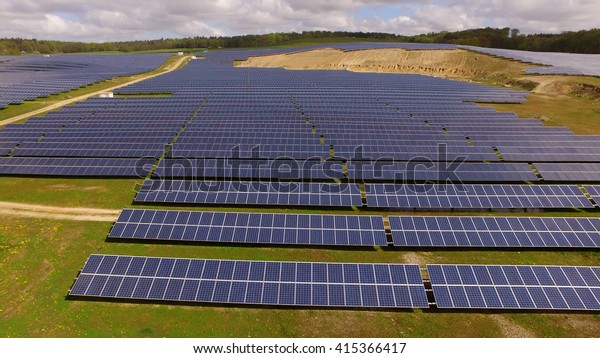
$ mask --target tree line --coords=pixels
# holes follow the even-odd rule
[[[32,54],[79,53],[112,51],[123,52],[210,48],[249,48],[292,45],[296,43],[327,42],[327,39],[342,40],[386,41],[395,42],[456,44],[532,51],[600,54],[600,29],[585,30],[574,32],[565,32],[558,34],[534,34],[524,35],[517,29],[489,27],[455,32],[442,32],[408,36],[385,33],[378,33],[331,31],[312,31],[284,33],[275,33],[260,35],[247,35],[223,37],[191,37],[179,39],[163,39],[139,41],[93,43],[56,41],[14,38],[0,39],[0,55]]]

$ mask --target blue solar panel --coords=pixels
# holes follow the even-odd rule
[[[19,104],[26,100],[33,100],[39,97],[44,97],[79,88],[119,76],[126,76],[149,71],[157,67],[167,59],[170,54],[149,54],[141,55],[53,55],[49,58],[37,56],[20,56],[12,58],[8,58],[0,63],[0,70],[3,74],[3,82],[0,88],[0,109],[10,104]]]
[[[438,308],[482,309],[569,310],[600,311],[600,267],[550,266],[509,266],[473,265],[427,265],[436,304]]]
[[[240,182],[218,181],[146,180],[135,199],[136,202],[157,203],[215,204],[249,205],[310,206],[362,206],[362,199],[358,185],[348,184],[328,183],[268,182]]]
[[[119,143],[107,142],[101,143],[79,142],[69,142],[65,143],[51,142],[28,142],[20,144],[11,155],[25,157],[93,157],[116,158],[136,158],[149,157],[158,158],[162,156],[165,150],[165,144],[141,143]]]
[[[577,186],[573,185],[473,185],[466,184],[462,185],[404,185],[382,184],[365,184],[368,207],[413,208],[477,208],[481,209],[490,208],[588,208],[594,207]]]
[[[600,163],[535,163],[534,165],[545,181],[566,182],[600,182]]]
[[[509,161],[534,162],[600,162],[600,155],[597,148],[593,147],[573,147],[563,144],[562,146],[548,147],[535,147],[531,146],[521,147],[512,147],[499,145],[497,148],[504,160]]]
[[[381,246],[388,246],[382,217],[378,216],[317,215],[237,213],[144,210],[124,209],[107,237],[117,239],[171,240],[176,241],[266,244],[301,245]]]
[[[403,216],[389,218],[393,241],[395,246],[438,247],[482,247],[492,248],[496,247],[551,248],[600,248],[600,219],[593,218],[509,217],[469,217],[441,216],[437,217]]]
[[[167,179],[180,178],[201,180],[206,179],[262,179],[267,180],[271,179],[304,180],[331,179],[344,179],[343,167],[342,163],[330,160],[323,162],[312,160],[257,160],[211,159],[193,159],[180,158],[176,159],[162,159],[152,177]]]
[[[188,158],[222,158],[243,159],[247,158],[264,159],[277,159],[281,158],[304,159],[326,159],[330,157],[330,147],[318,144],[308,145],[278,144],[233,144],[213,143],[209,144],[203,143],[190,143],[182,144],[178,143],[173,145],[170,155],[173,157]]]
[[[68,294],[72,297],[86,297],[207,303],[301,306],[347,307],[428,308],[428,302],[418,265],[380,264],[357,264],[215,260],[97,255],[91,255]]]
[[[410,162],[387,162],[383,161],[373,162],[366,162],[350,161],[348,165],[348,175],[349,179],[366,180],[394,181],[398,183],[426,181],[445,183],[449,180],[464,182],[513,182],[538,181],[537,177],[527,163],[459,163],[420,162],[416,161]]]
[[[0,156],[3,156],[9,154],[14,147],[19,143],[15,142],[8,142],[0,141]]]
[[[147,176],[155,160],[151,159],[94,158],[41,158],[18,157],[8,157],[6,158],[0,158],[0,175],[54,176],[84,177],[89,176],[112,177],[138,177],[142,178]]]
[[[475,105],[479,101],[520,103],[526,99],[527,92],[417,75],[361,73],[346,71],[286,71],[282,69],[232,68],[233,60],[254,55],[295,52],[299,49],[208,52],[204,61],[191,61],[185,68],[117,90],[121,94],[144,94],[167,93],[166,97],[93,98],[17,125],[6,126],[0,132],[0,142],[22,144],[11,152],[12,147],[0,146],[0,155],[35,156],[57,158],[162,157],[164,145],[169,147],[167,158],[185,157],[195,159],[193,169],[171,167],[177,160],[164,159],[153,177],[212,180],[331,180],[399,182],[398,174],[404,174],[403,181],[444,181],[449,176],[467,183],[536,182],[538,178],[527,165],[535,158],[543,162],[599,160],[593,137],[577,137],[568,128],[547,128],[537,119],[520,119],[513,113],[501,113]],[[169,55],[94,56],[55,56],[51,58],[17,57],[0,64],[10,75],[0,90],[0,101],[50,94],[60,88],[76,88],[104,78],[108,74],[127,74],[154,67]],[[560,201],[560,195],[528,195],[534,202],[517,203],[493,192],[491,203],[471,203],[473,197],[459,199],[425,196],[405,204],[389,197],[370,199],[371,207],[590,207],[585,199]],[[593,181],[596,176],[591,170],[553,168],[544,180]],[[76,173],[104,175],[104,171],[26,168],[0,169],[8,174],[69,175]],[[207,159],[232,157],[260,160],[268,166],[281,165],[275,173],[272,167],[235,169]],[[376,167],[358,168],[353,162],[378,162],[385,159],[435,164],[432,168],[420,166],[408,171],[409,163],[396,163],[380,172]],[[338,45],[346,49],[382,47],[414,47],[444,48],[448,45],[382,44]],[[466,161],[455,171],[440,164],[464,157]],[[294,206],[304,199],[289,196],[276,202]],[[242,192],[239,199],[226,198],[227,202],[253,203]],[[328,168],[331,149],[338,159],[333,168]],[[495,146],[504,159],[515,163],[501,162]],[[31,71],[41,65],[48,71]],[[361,205],[355,196],[351,205]],[[64,78],[68,66],[70,78]],[[341,199],[326,198],[335,201],[335,207]]]

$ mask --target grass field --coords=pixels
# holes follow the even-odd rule
[[[486,251],[437,250],[433,251],[380,248],[345,249],[291,247],[258,247],[203,245],[158,245],[106,242],[111,223],[83,222],[36,219],[4,215],[0,224],[0,336],[7,337],[596,337],[600,336],[600,314],[483,312],[467,313],[438,310],[365,310],[303,309],[125,303],[66,300],[68,291],[88,256],[93,253],[176,257],[263,260],[346,262],[417,263],[423,268],[426,263],[481,264],[532,264],[597,266],[600,262],[600,252],[591,250],[567,251],[500,250]],[[114,209],[130,207],[140,180],[126,179],[80,179],[0,177],[0,201],[16,202],[57,206]],[[600,128],[597,124],[597,100],[576,94],[558,94],[567,104],[554,103],[554,94],[533,94],[526,105],[494,105],[498,109],[515,111],[525,117],[548,116],[547,124],[568,125],[580,134],[599,133]],[[185,209],[204,210],[323,213],[309,209],[294,209],[194,207]],[[528,214],[536,216],[600,216],[600,211],[568,210]],[[334,213],[387,215],[396,213],[346,210]],[[450,213],[420,213],[420,215],[446,215]],[[514,212],[494,215],[525,215]],[[479,212],[473,215],[493,215]],[[469,215],[463,212],[451,215]]]
[[[520,118],[540,118],[546,126],[560,126],[569,127],[576,135],[600,135],[600,78],[583,76],[527,76],[525,80],[540,83],[539,87],[530,94],[526,103],[520,104],[497,104],[492,106],[499,111],[515,112]]]

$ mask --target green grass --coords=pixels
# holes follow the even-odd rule
[[[111,209],[119,209],[131,205],[134,194],[134,190],[141,180],[125,179],[116,179],[108,180],[104,179],[40,178],[0,177],[0,188],[10,188],[10,190],[0,190],[0,201],[4,201],[43,205],[73,207],[81,207]]]
[[[526,103],[520,104],[504,104],[484,105],[493,107],[499,111],[516,113],[520,118],[541,118],[545,126],[560,126],[570,128],[575,134],[582,135],[595,135],[600,134],[600,103],[596,100],[574,96],[575,95],[564,96],[560,96],[541,94],[531,94],[528,98]]]

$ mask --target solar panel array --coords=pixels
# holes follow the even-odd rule
[[[94,157],[117,158],[132,158],[151,157],[158,158],[162,156],[165,150],[165,145],[158,143],[114,143],[104,142],[100,143],[78,142],[65,142],[61,143],[47,142],[23,142],[12,152],[12,156],[28,157]]]
[[[600,186],[591,186],[587,185],[589,186],[584,186],[584,190],[586,190],[594,201],[598,204],[600,204]]]
[[[94,297],[158,301],[298,306],[339,307],[369,307],[424,308],[429,306],[418,265],[380,264],[359,264],[217,260],[97,255],[91,255],[69,293],[70,297]]]
[[[295,206],[331,206],[335,207],[352,206],[362,206],[362,200],[359,185],[330,183],[268,182],[200,181],[164,180],[146,180],[134,201],[140,203],[169,203],[192,204],[262,205]]]
[[[523,103],[529,93],[418,75],[238,68],[232,67],[233,60],[255,55],[295,52],[299,49],[213,52],[179,70],[116,90],[117,94],[153,95],[148,97],[95,98],[0,129],[0,175],[148,177],[134,201],[146,204],[362,207],[364,198],[369,208],[485,209],[594,208],[592,200],[600,203],[600,188],[589,185],[587,197],[577,184],[597,182],[600,136],[576,136],[567,128],[546,127],[537,119],[526,119],[479,106],[474,102]],[[418,265],[247,261],[91,255],[68,296],[155,301],[337,307],[425,308],[430,306]],[[235,213],[124,209],[108,237],[117,240],[131,240],[271,245],[388,246],[382,216]],[[482,308],[599,310],[598,267],[429,265],[435,304],[441,308]],[[429,247],[598,248],[600,232],[597,220],[584,218],[421,217],[389,217],[393,245]],[[13,58],[1,64],[0,105],[80,87],[102,79],[157,67],[167,56],[89,57]],[[372,48],[451,49],[457,46],[428,44],[360,43],[335,45],[347,51]],[[43,74],[31,70],[43,65],[49,70]],[[544,182],[568,183],[564,185],[548,185]]]
[[[397,217],[389,217],[394,246],[430,247],[513,248],[600,248],[600,219],[596,218],[524,217],[448,217],[438,216],[430,217],[408,216]]]
[[[509,161],[532,162],[600,162],[600,154],[598,154],[599,147],[569,147],[568,145],[549,147],[537,147],[533,145],[525,145],[521,144],[520,146],[507,146],[501,145],[496,148],[501,154],[504,160]]]
[[[5,153],[11,155],[2,162],[8,167],[0,167],[0,173],[17,175],[70,176],[107,176],[124,175],[121,171],[97,171],[97,160],[107,163],[126,161],[113,159],[135,159],[127,166],[134,167],[137,159],[144,164],[148,162],[148,158],[160,158],[178,133],[190,119],[200,104],[192,102],[174,101],[169,98],[93,98],[42,116],[31,118],[26,123],[9,125],[0,130],[0,141],[14,141],[12,150]],[[26,163],[54,163],[60,160],[67,163],[76,163],[77,170],[53,169],[43,170],[27,166]],[[126,176],[143,177],[149,173],[150,166],[142,175],[137,175],[135,170],[128,170]],[[70,158],[76,162],[63,161]]]
[[[425,181],[446,183],[447,181],[462,182],[535,182],[539,180],[527,163],[494,163],[426,162],[413,161],[409,162],[360,162],[354,161],[348,163],[348,178],[366,181],[394,181],[400,183],[420,182]]]
[[[547,65],[542,67],[533,67],[525,69],[528,73],[543,74],[589,75],[590,76],[600,76],[600,56],[596,54],[553,53],[501,49],[485,48],[469,46],[461,46],[475,51],[526,62]]]
[[[178,159],[162,159],[153,174],[153,178],[172,179],[176,178],[201,180],[206,179],[228,180],[245,179],[278,180],[282,179],[303,181],[341,179],[345,177],[343,170],[343,163],[329,160],[323,162],[312,160],[291,160],[287,159],[281,160],[207,159],[194,159],[178,158]]]
[[[592,204],[578,187],[574,185],[548,185],[542,186],[528,185],[406,185],[380,184],[365,184],[367,207],[402,208],[430,208],[443,209],[464,208],[475,209],[548,208],[594,208]]]
[[[155,159],[134,159],[112,158],[27,158],[11,157],[9,158],[0,158],[0,175],[62,176],[99,177],[145,177],[149,173]]]
[[[367,246],[388,246],[382,216],[315,215],[299,214],[272,214],[221,212],[202,212],[125,209],[121,214],[107,237],[115,239],[134,239],[234,243],[272,244]]]
[[[232,60],[273,53],[288,53],[323,47],[313,46],[300,49],[208,52],[204,61],[193,61],[183,69],[117,90],[122,94],[145,94],[168,93],[169,97],[92,99],[19,125],[12,125],[0,130],[0,154],[25,157],[124,158],[160,157],[166,152],[167,156],[159,166],[155,178],[200,178],[224,180],[255,179],[323,180],[342,179],[369,181],[397,182],[399,175],[418,181],[443,181],[449,177],[471,183],[502,183],[535,182],[540,179],[529,167],[530,162],[554,164],[561,162],[583,161],[600,162],[597,153],[600,142],[596,137],[578,137],[566,128],[548,128],[536,119],[523,120],[511,113],[501,113],[474,105],[476,101],[521,103],[528,93],[417,75],[358,73],[343,71],[287,71],[279,69],[253,69],[231,67]],[[320,164],[289,172],[268,172],[267,168],[235,171],[235,166],[229,168],[228,160],[257,160],[268,165],[298,162],[330,162],[333,154],[336,171]],[[457,48],[449,45],[385,43],[377,44],[360,43],[333,45],[344,50],[378,48],[436,49]],[[213,161],[191,173],[188,169],[173,171],[169,169],[181,157],[197,162]],[[433,162],[433,168],[418,166],[412,171],[408,170],[413,162]],[[37,58],[38,62],[53,62],[60,68],[59,56],[51,60]],[[446,168],[460,158],[466,162],[457,168]],[[376,169],[381,161],[391,165],[380,173]],[[348,160],[348,172],[343,168]]]
[[[566,182],[600,182],[600,163],[534,163],[536,168],[545,181]]]
[[[600,267],[522,266],[462,265],[427,265],[436,304],[438,308],[485,309],[505,309],[518,310],[523,309],[532,310],[536,309],[549,310],[600,310]]]
[[[40,97],[46,97],[68,91],[119,76],[127,76],[150,71],[158,67],[167,59],[170,54],[147,54],[145,55],[54,55],[50,57],[30,56],[18,56],[5,58],[0,64],[0,71],[2,78],[0,85],[0,109],[4,108],[11,104],[19,104],[26,100],[34,100]]]

